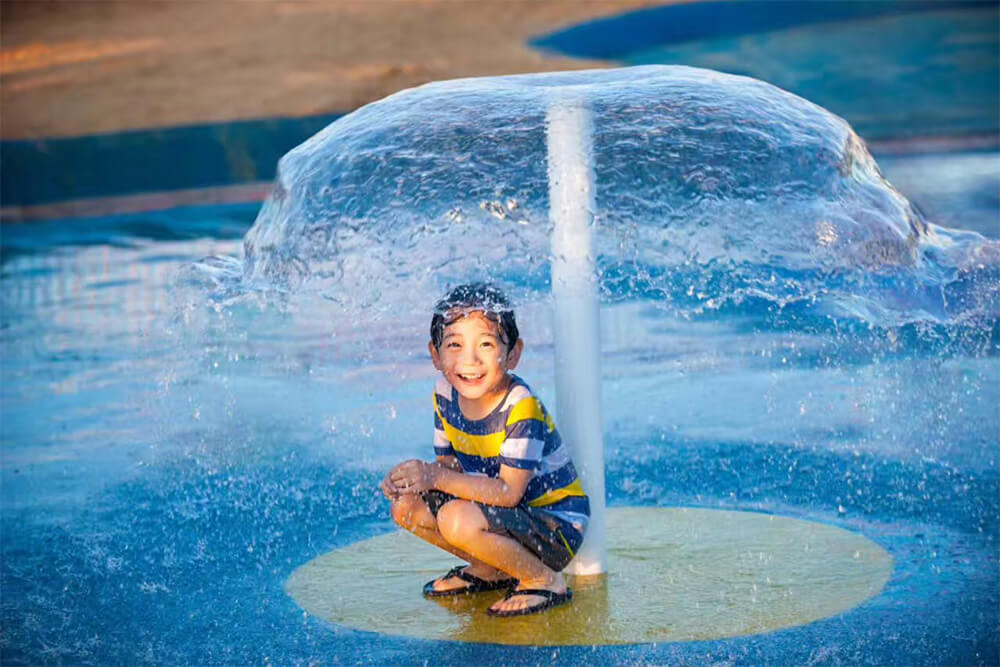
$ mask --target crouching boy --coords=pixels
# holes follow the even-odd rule
[[[493,616],[513,616],[534,613],[568,602],[572,595],[561,573],[581,544],[589,515],[589,503],[568,452],[544,406],[524,381],[512,374],[523,349],[512,309],[503,293],[493,286],[476,283],[457,287],[438,303],[432,317],[429,349],[434,366],[442,375],[434,389],[434,463],[411,459],[394,467],[382,482],[381,489],[390,500],[392,517],[404,529],[468,562],[425,584],[423,593],[430,598],[509,588],[507,594],[486,611]]]

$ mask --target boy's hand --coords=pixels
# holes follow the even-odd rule
[[[389,474],[389,480],[398,493],[420,493],[435,488],[437,474],[440,469],[438,465],[419,460],[408,460],[396,466]]]
[[[400,493],[391,480],[392,471],[389,472],[381,482],[380,489],[385,497],[390,500],[395,500],[399,497]]]

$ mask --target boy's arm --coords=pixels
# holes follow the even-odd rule
[[[503,507],[513,507],[521,501],[527,486],[534,474],[532,470],[527,470],[501,465],[499,478],[492,478],[480,475],[469,475],[443,469],[436,473],[433,487],[461,498]]]
[[[436,457],[436,462],[440,465],[444,467],[458,472],[462,472],[461,464],[456,456],[442,456],[440,455]]]
[[[446,467],[438,463],[433,464],[417,460],[409,460],[396,467],[391,474],[392,483],[402,493],[418,493],[431,489],[436,489],[464,499],[505,507],[513,507],[521,501],[527,486],[534,474],[533,470],[526,470],[505,465],[501,465],[499,478],[492,478],[480,475],[469,475]]]

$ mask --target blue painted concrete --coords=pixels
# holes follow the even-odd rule
[[[936,9],[990,6],[994,4],[981,0],[880,0],[795,2],[787,0],[723,0],[649,8],[580,24],[533,40],[531,46],[581,58],[620,60],[628,54],[664,44],[748,34],[832,21],[841,21]]]
[[[5,141],[0,144],[0,200],[3,206],[27,206],[67,200],[228,185],[272,179],[282,155],[342,115],[341,113],[306,117],[242,121],[65,138],[15,141]]]

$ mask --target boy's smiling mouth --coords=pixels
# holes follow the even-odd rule
[[[480,380],[485,377],[485,373],[472,374],[468,373],[457,373],[456,375],[461,379],[467,382],[474,382]]]

